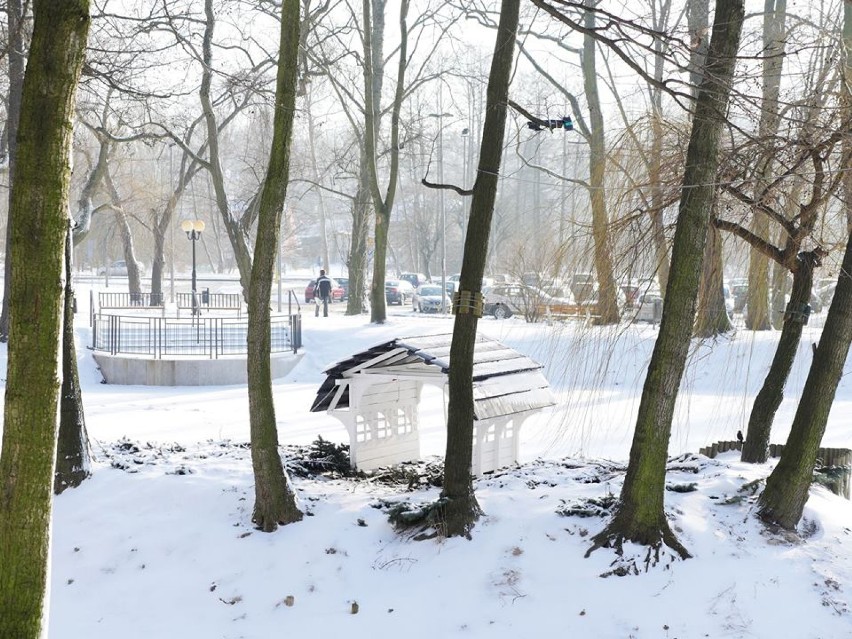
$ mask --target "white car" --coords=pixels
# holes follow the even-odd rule
[[[436,313],[442,311],[442,304],[448,313],[450,309],[450,301],[449,296],[445,293],[441,294],[442,290],[440,284],[422,284],[416,291],[412,299],[412,306],[414,311],[423,313],[432,312]]]
[[[128,274],[127,264],[125,260],[114,261],[108,268],[108,272],[106,267],[101,267],[98,272],[99,275],[120,276],[127,276]],[[144,272],[143,266],[137,262],[137,268],[140,274]]]
[[[660,322],[662,315],[663,298],[658,293],[652,292],[649,292],[639,295],[635,304],[635,310],[633,317],[633,322],[646,322],[656,324]]]

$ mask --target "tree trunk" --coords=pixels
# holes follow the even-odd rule
[[[316,148],[316,124],[313,114],[313,90],[308,86],[305,112],[308,122],[308,139],[312,176],[318,186],[323,181],[318,168]],[[325,202],[324,192],[320,185],[316,190],[316,197],[318,198],[321,247],[321,259],[325,272],[331,275],[331,267],[328,234],[328,223]]]
[[[355,196],[352,202],[352,230],[349,254],[347,262],[349,277],[349,296],[346,315],[359,315],[366,310],[365,305],[365,291],[367,290],[368,252],[367,240],[370,220],[370,200],[366,162],[366,158],[362,152],[359,165],[358,186]]]
[[[231,243],[240,278],[244,298],[248,299],[252,269],[252,260],[251,251],[245,229],[233,216],[225,187],[224,171],[221,165],[219,149],[219,133],[214,109],[210,94],[213,73],[212,66],[212,43],[215,20],[212,0],[205,0],[205,12],[206,18],[202,49],[203,54],[202,77],[199,93],[205,120],[209,153],[209,170],[215,194],[215,201]]]
[[[656,257],[656,272],[660,290],[665,290],[669,276],[669,263],[668,244],[665,233],[663,202],[663,195],[661,186],[662,140],[663,134],[660,122],[663,110],[654,103],[652,117],[652,139],[649,163],[649,182],[651,186],[651,208],[650,217],[653,240]]]
[[[60,419],[57,446],[56,466],[54,476],[54,494],[61,494],[65,489],[77,487],[91,474],[89,442],[86,430],[76,354],[74,324],[74,291],[72,283],[72,272],[73,232],[69,228],[65,245],[65,272],[62,355],[62,380],[60,404]]]
[[[705,338],[714,337],[729,332],[733,328],[726,308],[723,287],[723,264],[721,235],[719,230],[712,226],[708,233],[699,292],[698,313],[696,320],[694,332],[694,337]]]
[[[759,498],[758,513],[762,521],[795,531],[807,500],[818,451],[852,340],[852,236],[849,236],[837,286],[791,428],[781,459],[767,480],[765,489]]]
[[[771,269],[771,286],[770,309],[771,309],[770,322],[773,329],[782,330],[784,325],[785,315],[786,297],[789,291],[788,279],[789,271],[782,263],[774,262]],[[784,233],[784,230],[779,230],[779,234]]]
[[[842,71],[841,76],[845,78],[852,78],[852,2],[844,0],[843,5],[842,44]],[[852,90],[848,81],[841,83],[842,93],[842,103],[847,119],[852,111]],[[846,199],[852,195],[852,171],[843,171],[842,186]],[[846,135],[842,141],[842,147],[843,157],[852,157],[852,136]],[[852,206],[846,206],[847,232],[852,233]]]
[[[807,500],[818,450],[826,427],[829,414],[847,357],[852,336],[852,207],[849,203],[852,196],[852,179],[845,175],[842,185],[849,232],[846,249],[835,292],[801,397],[781,459],[767,480],[766,487],[758,501],[758,515],[764,521],[791,530],[795,529],[801,517]],[[847,0],[843,2],[842,53],[841,73],[848,78],[852,69],[852,3]],[[843,82],[841,100],[845,118],[852,112],[852,99],[848,82]],[[843,141],[844,157],[849,158],[850,136],[845,135]]]
[[[52,492],[58,422],[63,258],[68,219],[71,141],[76,87],[82,66],[90,19],[87,0],[35,0],[33,37],[23,89],[16,166],[11,198],[12,233],[9,258],[12,262],[9,345],[2,453],[0,461],[0,637],[35,639],[42,635],[47,617],[43,609],[47,586]]]
[[[807,316],[802,314],[802,309],[808,306],[813,282],[813,270],[818,260],[813,252],[800,254],[797,259],[798,266],[793,272],[793,285],[790,299],[784,314],[784,322],[778,345],[769,371],[760,390],[755,399],[750,415],[746,438],[742,451],[741,461],[753,463],[764,463],[768,458],[770,434],[775,415],[783,399],[783,391],[796,355]]]
[[[509,84],[514,55],[520,0],[503,0],[487,90],[486,111],[477,177],[474,185],[459,285],[453,301],[454,327],[450,351],[449,398],[444,482],[442,491],[444,532],[447,536],[467,535],[482,513],[474,494],[471,475],[474,417],[474,403],[472,382],[474,348],[482,298],[481,291],[504,139]]]
[[[373,236],[374,244],[373,273],[369,291],[371,319],[371,323],[383,323],[386,318],[386,307],[385,282],[389,215],[389,211],[378,193],[378,174],[376,164],[378,137],[381,121],[381,101],[384,76],[384,58],[383,53],[385,18],[385,0],[363,0],[362,7],[364,26],[364,71],[365,115],[364,152],[368,191],[371,195],[375,215]]]
[[[189,182],[194,176],[197,171],[191,169],[186,172],[181,171],[178,183],[166,203],[161,215],[157,215],[156,211],[152,211],[151,229],[153,242],[153,249],[150,292],[152,300],[164,300],[163,283],[166,263],[165,258],[165,250],[167,234],[172,228],[175,212]],[[174,261],[174,254],[170,259]]]
[[[283,210],[288,184],[292,129],[295,109],[299,32],[300,0],[285,0],[282,5],[280,47],[276,91],[273,137],[268,167],[260,198],[258,227],[248,299],[248,349],[247,366],[252,459],[255,479],[255,498],[253,521],[264,532],[275,531],[279,525],[299,521],[302,517],[284,471],[280,455],[273,397],[270,360],[271,344],[270,311],[271,291]]]
[[[703,76],[708,46],[707,34],[710,25],[709,20],[710,13],[709,8],[710,0],[687,0],[686,7],[688,30],[690,41],[690,54],[689,69],[690,87],[693,97],[697,97]]]
[[[390,219],[389,211],[379,209],[375,211],[374,238],[374,252],[373,275],[370,287],[370,297],[371,323],[381,324],[387,319],[387,306],[385,288],[386,262],[387,258],[388,230]]]
[[[661,86],[664,80],[666,46],[663,37],[655,37],[654,42],[654,77],[661,85],[650,87],[651,119],[651,144],[648,162],[648,174],[651,191],[651,210],[650,214],[651,230],[656,258],[656,272],[660,290],[666,290],[669,274],[669,264],[668,243],[665,235],[664,212],[664,197],[662,187],[663,124],[664,118]],[[665,32],[670,11],[670,2],[665,2],[666,8],[654,13],[654,28],[660,33]]]
[[[748,286],[745,317],[746,328],[750,330],[767,330],[771,328],[769,320],[769,266],[768,257],[760,251],[754,248],[750,248],[750,253],[748,279]],[[769,232],[769,222],[762,213],[756,213],[751,230],[753,234],[762,239],[766,239]]]
[[[609,223],[606,208],[605,181],[606,157],[604,120],[597,86],[596,59],[595,52],[597,44],[593,36],[586,34],[584,38],[583,56],[581,61],[586,97],[589,109],[590,136],[589,141],[590,151],[589,160],[590,172],[589,181],[592,218],[592,230],[594,242],[594,261],[599,286],[598,299],[599,324],[614,324],[619,322],[620,315],[613,272],[611,244],[609,234]],[[584,17],[585,26],[590,29],[595,29],[595,12],[586,10]],[[592,0],[585,0],[589,5]]]
[[[778,133],[780,82],[785,50],[786,30],[786,0],[764,0],[763,24],[762,97],[758,134],[760,140],[769,140]],[[771,328],[769,293],[769,258],[764,253],[752,248],[750,252],[749,273],[749,286],[747,300],[746,327],[752,330],[767,330]],[[773,173],[775,161],[772,145],[768,145],[769,151],[759,167],[755,182],[755,202],[763,200],[765,187],[774,179]],[[769,241],[770,226],[769,219],[755,208],[753,212],[752,232],[759,237]]]
[[[21,107],[21,97],[26,61],[26,45],[23,26],[24,8],[22,0],[7,0],[8,50],[8,63],[9,85],[7,121],[6,125],[9,168],[9,184],[14,181],[18,125]],[[11,260],[7,258],[4,262],[4,280],[2,306],[0,313],[0,342],[7,342],[9,330],[9,312],[11,281]],[[10,256],[11,228],[12,219],[7,219],[5,243],[5,254]]]
[[[600,546],[615,547],[620,554],[625,540],[648,546],[650,562],[664,543],[684,558],[690,556],[669,527],[664,510],[665,467],[675,404],[689,347],[709,219],[714,198],[719,146],[744,16],[743,0],[718,0],[710,46],[694,114],[672,254],[670,277],[666,292],[662,319],[641,398],[627,472],[615,516],[602,532],[595,536],[591,552]]]

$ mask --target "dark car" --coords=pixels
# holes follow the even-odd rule
[[[400,279],[396,280],[386,280],[385,284],[386,300],[388,304],[395,304],[402,305],[406,304],[408,300],[411,300],[414,294],[414,289],[410,283],[405,280]]]
[[[332,278],[331,302],[336,302],[344,299],[345,291],[338,281]],[[311,279],[305,289],[305,303],[311,303],[314,299],[314,291],[316,284],[316,279]]]
[[[408,281],[412,286],[415,289],[424,284],[428,282],[427,277],[421,273],[405,272],[400,275],[400,279]]]

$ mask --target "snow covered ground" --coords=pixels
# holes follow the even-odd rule
[[[695,492],[666,492],[666,507],[678,536],[693,556],[631,577],[603,577],[615,556],[606,549],[584,556],[605,518],[562,515],[580,500],[619,494],[644,374],[656,334],[654,326],[595,328],[482,319],[481,330],[541,362],[560,404],[527,421],[522,432],[522,466],[477,481],[477,497],[486,514],[470,539],[415,541],[394,532],[387,520],[387,503],[432,500],[439,489],[424,484],[413,489],[374,481],[293,477],[305,519],[271,534],[258,533],[250,523],[254,492],[249,454],[247,393],[245,387],[167,388],[104,385],[87,349],[89,331],[81,317],[79,354],[87,422],[96,460],[93,478],[55,500],[50,625],[51,639],[250,638],[315,636],[378,637],[570,637],[604,639],[695,639],[710,637],[825,639],[852,637],[852,504],[822,488],[812,489],[800,540],[766,533],[753,516],[754,495],[740,487],[769,473],[771,466],[742,465],[734,452],[709,460],[696,454],[700,447],[731,438],[742,428],[772,356],[777,333],[755,334],[746,331],[694,346],[679,400],[669,453],[675,460],[668,485],[697,484]],[[367,317],[345,317],[339,304],[328,319],[304,314],[304,356],[291,374],[275,383],[280,439],[289,451],[318,437],[347,444],[345,430],[333,417],[307,412],[327,365],[371,345],[398,336],[422,335],[451,331],[452,318],[421,316],[392,306],[387,324],[371,326]],[[818,320],[807,328],[771,441],[784,443],[819,331]],[[852,375],[842,381],[823,445],[852,448]],[[436,393],[420,406],[424,455],[443,455],[443,408]]]

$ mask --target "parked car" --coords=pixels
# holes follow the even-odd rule
[[[343,290],[343,296],[341,297],[341,301],[345,301],[348,300],[349,294],[349,277],[339,277],[335,278],[338,283]]]
[[[419,273],[408,272],[404,272],[400,275],[400,279],[408,281],[415,289],[424,284],[428,283],[428,279],[425,274]]]
[[[658,292],[643,293],[638,296],[632,316],[634,322],[646,322],[656,324],[660,322],[662,315],[663,299]]]
[[[516,314],[523,315],[526,320],[532,322],[546,315],[576,315],[580,309],[570,291],[556,287],[551,287],[550,291],[563,293],[560,295],[552,295],[544,290],[521,284],[498,284],[483,289],[484,299],[483,315],[492,315],[497,319],[506,319]]]
[[[332,279],[331,302],[336,302],[344,300],[345,290],[336,279]],[[305,289],[305,303],[309,303],[313,301],[315,296],[314,291],[316,284],[316,279],[311,279]]]
[[[412,299],[412,307],[415,312],[440,312],[443,306],[446,311],[450,311],[450,299],[446,292],[442,295],[442,287],[438,284],[424,284],[416,289]]]
[[[415,291],[411,284],[406,280],[398,279],[386,280],[385,285],[386,300],[388,304],[392,304],[405,305],[413,296]]]
[[[522,285],[496,285],[483,290],[484,302],[483,314],[488,315],[492,315],[497,319],[506,319],[511,317],[516,314],[523,314],[527,305],[525,297],[525,287]]]
[[[570,289],[574,297],[578,303],[582,303],[594,300],[597,295],[598,285],[592,273],[576,273],[572,275],[570,283]]]
[[[114,261],[109,267],[101,267],[98,272],[99,275],[120,276],[128,276],[128,271],[127,264],[125,260]],[[137,267],[141,275],[144,271],[143,266],[137,262]]]

